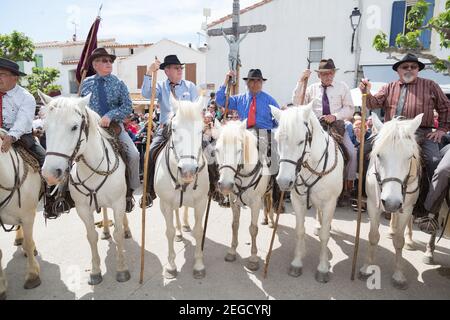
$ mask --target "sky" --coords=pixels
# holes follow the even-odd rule
[[[153,43],[165,38],[184,44],[192,43],[194,47],[204,42],[204,36],[196,33],[202,31],[201,26],[205,19],[203,15],[203,8],[211,8],[211,17],[207,18],[208,23],[231,13],[233,0],[75,0],[41,0],[37,1],[25,0],[0,0],[0,34],[11,33],[14,29],[24,33],[36,42],[71,40],[75,29],[74,21],[77,25],[78,40],[84,40],[92,23],[97,15],[99,7],[103,4],[101,13],[102,21],[99,31],[98,37],[103,39],[114,38],[121,43]],[[240,0],[241,9],[260,1],[258,0]]]

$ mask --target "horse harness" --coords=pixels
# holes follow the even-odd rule
[[[294,187],[297,194],[302,196],[306,195],[307,199],[307,207],[309,210],[312,206],[310,203],[310,195],[312,187],[318,183],[320,179],[329,174],[336,168],[338,160],[338,145],[335,140],[335,160],[333,164],[330,169],[326,170],[328,162],[328,149],[330,141],[330,135],[326,140],[326,146],[324,151],[321,157],[318,162],[318,166],[323,160],[323,166],[322,171],[317,171],[317,166],[316,168],[312,168],[307,161],[304,160],[305,155],[309,152],[306,151],[307,146],[311,147],[312,141],[312,132],[306,121],[304,124],[307,129],[306,137],[303,150],[301,155],[297,162],[287,159],[281,159],[280,164],[283,162],[289,163],[295,166],[295,174],[298,179],[299,177],[302,183],[298,183],[296,178]],[[300,173],[303,168],[307,169],[312,175],[306,179]],[[306,189],[306,193],[302,194],[297,187],[304,186]],[[317,177],[312,183],[308,183],[309,178],[313,175]]]

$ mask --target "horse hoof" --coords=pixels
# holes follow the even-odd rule
[[[116,273],[116,280],[119,282],[125,282],[129,280],[131,278],[130,273],[128,270],[124,270],[126,271],[121,271]]]
[[[359,271],[358,275],[358,279],[362,280],[360,281],[365,281],[371,276],[372,276],[373,273],[367,273],[360,271]]]
[[[164,271],[164,278],[168,279],[172,279],[176,278],[178,273],[176,269],[172,270],[166,268]]]
[[[6,292],[4,292],[0,294],[0,301],[6,300],[7,297]]]
[[[111,238],[111,234],[108,232],[103,232],[101,238],[103,240],[109,240]]]
[[[88,282],[89,285],[97,285],[101,283],[103,279],[101,273],[97,274],[90,274],[90,280]]]
[[[247,269],[248,269],[252,271],[257,271],[259,268],[259,263],[258,261],[254,262],[252,261],[248,261],[246,265]]]
[[[417,250],[413,242],[411,243],[405,243],[404,248],[406,250],[411,251],[415,251]]]
[[[389,239],[392,239],[394,235],[394,233],[391,233],[389,232],[386,237]]]
[[[176,241],[174,242],[180,242],[184,239],[183,238],[181,234],[180,235],[176,235],[174,240]]]
[[[182,226],[183,233],[184,232],[191,232],[192,231],[190,227],[191,226],[186,225],[188,226]]]
[[[268,225],[268,221],[269,220],[265,219],[261,222],[261,225]]]
[[[408,284],[406,280],[404,281],[400,281],[393,279],[391,281],[394,288],[401,290],[406,290],[408,288]]]
[[[228,262],[232,262],[236,261],[236,255],[234,254],[227,253],[227,255],[225,257],[225,261]]]
[[[313,233],[314,235],[319,236],[320,232],[320,227],[315,227]]]
[[[130,230],[128,230],[124,232],[124,238],[127,239],[132,239],[132,234]]]
[[[205,278],[206,274],[206,270],[204,269],[200,270],[193,270],[193,277],[196,279],[201,279]]]
[[[422,258],[422,262],[427,265],[434,265],[435,263],[434,264],[434,260],[433,256],[425,256]]]
[[[271,221],[268,225],[269,228],[273,229],[274,227],[274,225]]]
[[[291,265],[289,270],[288,274],[293,277],[298,277],[302,275],[302,267],[295,267]]]
[[[32,289],[38,287],[41,283],[41,281],[39,275],[35,275],[37,276],[35,278],[31,278],[25,281],[24,288],[27,289]]]
[[[315,278],[317,282],[321,283],[325,283],[329,282],[330,278],[329,272],[325,273],[324,273],[317,271],[316,270]]]
[[[17,238],[19,239],[15,239],[14,244],[14,246],[21,246],[23,244],[23,240],[25,239],[21,238]]]

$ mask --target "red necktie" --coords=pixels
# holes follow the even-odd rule
[[[6,93],[0,92],[0,128],[2,128],[3,124],[3,96],[7,94]]]
[[[247,127],[250,128],[256,125],[256,96],[253,96],[250,106],[247,122]]]

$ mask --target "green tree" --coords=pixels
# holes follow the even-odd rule
[[[382,32],[375,36],[373,42],[373,46],[377,51],[390,54],[388,58],[397,59],[391,54],[404,54],[408,52],[414,53],[420,58],[427,59],[432,63],[435,70],[446,74],[450,74],[450,56],[445,59],[440,58],[426,51],[423,46],[419,38],[423,31],[427,29],[436,31],[440,37],[440,44],[441,48],[449,48],[450,44],[450,0],[446,0],[445,11],[434,17],[425,25],[426,15],[429,9],[430,4],[423,0],[419,0],[411,9],[407,16],[406,27],[409,32],[398,34],[395,41],[395,46],[389,46],[386,33]]]
[[[38,100],[41,100],[38,96],[38,90],[40,90],[46,94],[51,94],[57,92],[61,90],[61,86],[54,84],[54,83],[58,78],[60,74],[59,70],[52,68],[40,68],[34,67],[32,74],[27,76],[27,81],[28,83],[27,88],[32,95]]]
[[[35,47],[32,40],[24,34],[14,30],[11,34],[0,34],[0,57],[6,58],[17,62],[20,61],[34,61],[34,51]]]

